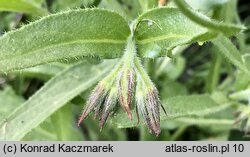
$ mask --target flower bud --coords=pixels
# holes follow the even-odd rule
[[[94,108],[100,108],[97,106],[100,106],[104,99],[106,95],[107,91],[108,90],[105,90],[104,86],[101,81],[95,88],[91,94],[85,108],[84,109],[79,119],[78,123],[78,127],[79,127],[81,123]]]
[[[118,90],[117,86],[113,86],[115,87],[112,87],[107,97],[106,97],[102,111],[102,113],[100,117],[100,125],[101,129],[103,128],[106,121],[108,117],[115,107],[117,103],[117,98],[118,100],[117,96]]]
[[[87,116],[92,110],[95,110],[95,117],[96,117],[101,114],[102,110],[101,109],[103,103],[108,93],[116,80],[116,77],[118,73],[121,68],[121,62],[120,62],[115,66],[114,70],[111,71],[109,75],[105,77],[102,81],[100,81],[91,94],[88,101],[87,102],[86,106],[83,111],[79,119],[78,124],[78,128],[80,125],[80,124]]]
[[[110,74],[101,81],[93,91],[81,116],[78,122],[78,126],[87,116],[92,110],[95,110],[95,117],[98,116],[100,117],[100,127],[103,128],[105,124],[107,119],[113,110],[116,106],[118,100],[123,109],[127,112],[129,118],[132,120],[132,114],[130,109],[132,103],[133,95],[135,84],[135,79],[137,79],[136,84],[136,101],[137,105],[136,108],[141,114],[148,128],[150,133],[155,133],[157,137],[161,132],[160,125],[160,114],[159,110],[160,106],[160,102],[157,90],[152,82],[149,77],[146,71],[143,69],[139,59],[136,55],[136,47],[134,37],[133,35],[129,37],[127,45],[125,50],[124,55],[120,61],[115,68]]]
[[[130,110],[131,105],[132,101],[133,92],[135,76],[134,71],[131,69],[125,69],[123,73],[121,75],[119,82],[119,101],[124,110],[126,111],[130,119],[132,120],[132,114]]]
[[[137,83],[136,93],[136,97],[137,107],[142,116],[145,123],[150,133],[155,133],[157,137],[159,135],[161,131],[160,126],[160,102],[156,88],[155,88],[152,83],[152,86],[146,86],[143,80],[138,80]]]

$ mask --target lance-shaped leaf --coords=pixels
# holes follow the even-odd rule
[[[250,54],[246,54],[242,56],[243,58],[244,65],[247,67],[250,72]]]
[[[40,64],[51,62],[64,59],[90,56],[94,56],[104,58],[113,58],[121,56],[123,52],[127,38],[131,32],[126,21],[119,15],[113,12],[100,9],[86,9],[84,10],[74,10],[45,17],[18,30],[10,32],[0,38],[0,71],[7,72],[13,70],[25,68]]]
[[[165,109],[167,113],[167,116],[162,110],[161,113],[161,121],[177,118],[190,116],[188,117],[200,117],[223,110],[233,104],[229,103],[219,104],[214,101],[210,96],[206,95],[192,95],[190,96],[178,96],[169,98],[162,100],[162,104]],[[126,114],[124,113],[120,113],[122,114],[118,114],[113,118],[111,123],[121,128],[124,128],[137,126],[137,120],[135,119],[132,121],[127,121],[126,118]],[[135,111],[132,113],[135,114]]]
[[[193,9],[183,0],[174,0],[175,4],[180,8],[180,11],[191,20],[202,26],[207,28],[212,31],[215,32],[219,33],[220,32],[224,34],[229,36],[234,35],[240,32],[245,29],[245,27],[241,25],[237,25],[224,23],[217,21],[215,21]]]
[[[2,92],[2,90],[0,90],[0,123],[2,123],[7,120],[4,118],[12,111],[17,107],[24,102],[24,99],[21,97],[15,94],[16,93],[12,90],[14,89],[9,88],[5,88]]]
[[[190,43],[195,41],[199,41],[198,37],[203,35],[207,33],[207,29],[193,22],[186,17],[176,8],[167,8],[164,7],[160,8],[154,9],[142,15],[138,18],[138,22],[136,30],[136,39],[137,41],[139,54],[144,57],[154,57],[159,56],[166,55],[168,51],[179,45]],[[202,41],[205,39],[199,39]]]
[[[226,2],[227,4],[229,0],[208,0],[210,1],[206,0],[186,0],[187,3],[193,8],[197,10],[200,10],[209,11],[209,10],[214,8],[225,4]]]
[[[19,74],[26,77],[33,78],[37,78],[47,80],[49,79],[63,70],[67,67],[66,65],[58,63],[59,64],[46,64],[33,67],[24,69],[22,70],[15,71],[12,73],[17,74]]]
[[[40,6],[36,1],[32,0],[0,0],[0,11],[12,11],[16,12],[32,14],[38,15],[40,15],[38,16],[47,14],[47,12],[46,10],[41,8]]]
[[[64,105],[68,102],[73,98],[85,90],[92,86],[102,78],[103,78],[110,69],[114,62],[105,62],[99,65],[92,65],[84,63],[74,65],[67,69],[57,75],[45,84],[41,89],[18,108],[5,117],[5,121],[0,123],[0,140],[19,140],[23,137],[30,131],[37,126],[58,109]]]
[[[227,38],[223,36],[219,36],[213,40],[212,41],[212,42],[219,51],[220,52],[233,64],[238,68],[243,71],[243,72],[249,76],[250,76],[250,70],[248,68],[248,62],[249,62],[247,58],[245,56],[242,60],[242,58],[241,54],[234,44]]]

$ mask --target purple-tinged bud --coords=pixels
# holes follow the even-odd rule
[[[136,96],[137,107],[142,116],[145,123],[150,133],[155,133],[157,137],[159,135],[161,131],[160,126],[160,100],[158,96],[158,93],[155,87],[154,86],[150,87],[146,86],[142,80],[139,80],[138,82],[137,80]]]
[[[133,70],[131,69],[125,69],[121,75],[120,77],[119,84],[119,101],[122,107],[127,113],[130,120],[132,120],[132,114],[130,109],[132,101],[133,91],[134,90],[135,74]]]
[[[95,88],[91,94],[85,108],[84,109],[78,121],[78,127],[79,127],[81,123],[88,115],[92,110],[100,105],[103,101],[107,93],[107,92],[104,87],[104,86],[101,81]]]
[[[117,75],[121,68],[121,63],[123,62],[119,62],[109,74],[109,75],[105,77],[102,81],[100,81],[91,94],[88,101],[87,102],[86,106],[83,111],[79,119],[78,123],[78,127],[79,127],[82,121],[87,117],[89,113],[93,110],[95,111],[95,119],[97,116],[101,116],[102,112],[102,107],[103,103],[105,100],[108,93],[111,89],[114,84]]]
[[[118,89],[115,85],[114,87],[112,87],[107,97],[106,97],[102,111],[102,113],[100,117],[100,128],[102,129],[104,126],[108,117],[115,107],[117,103],[117,99]]]
[[[151,125],[154,132],[157,136],[159,135],[161,131],[160,126],[160,100],[158,96],[158,93],[156,88],[152,88],[151,90],[150,88],[147,94],[147,108],[149,116],[151,121]]]

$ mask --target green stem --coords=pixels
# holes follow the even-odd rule
[[[20,95],[22,94],[22,91],[24,83],[24,78],[21,76],[17,76],[17,78],[15,80],[14,84],[14,88],[17,94]]]
[[[183,0],[174,0],[175,3],[183,14],[187,16],[190,19],[198,24],[214,31],[224,33],[222,34],[232,35],[238,33],[244,29],[245,29],[245,27],[240,25],[227,24],[223,23],[216,22],[211,20],[211,19],[204,15],[200,13],[195,11]]]
[[[119,71],[121,71],[122,68],[128,69],[132,69],[134,65],[134,59],[136,55],[136,49],[135,40],[133,34],[131,34],[128,39],[127,42],[126,48],[123,56],[116,66],[115,66],[114,70],[112,70],[110,74],[103,80],[101,81],[108,86],[111,86],[115,80],[117,75],[118,75]]]
[[[151,87],[153,87],[153,84],[147,73],[142,66],[140,59],[137,57],[135,57],[134,62],[137,72],[138,72],[146,86],[150,88]]]
[[[155,75],[158,77],[161,73],[162,75],[162,73],[170,62],[171,62],[172,59],[168,57],[165,57],[163,61],[162,61],[160,65],[156,70]],[[182,53],[188,46],[186,45],[182,46],[179,46],[175,48],[172,52],[172,55],[175,56],[176,56]]]
[[[135,35],[131,34],[127,41],[126,49],[123,57],[122,60],[124,63],[125,67],[131,69],[133,66],[134,59],[136,55],[136,46],[134,36]]]
[[[116,66],[114,68],[108,75],[109,76],[107,76],[100,82],[103,82],[103,84],[109,87],[112,86],[113,83],[117,75],[122,67],[123,62],[121,59]]]
[[[206,82],[206,91],[210,93],[211,93],[217,88],[219,81],[221,66],[222,62],[222,58],[220,54],[217,53],[216,49],[212,49],[213,53],[212,51],[212,62]]]

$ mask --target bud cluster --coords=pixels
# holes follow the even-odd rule
[[[160,100],[158,96],[158,92],[156,88],[150,79],[147,73],[143,68],[141,63],[138,57],[136,57],[136,48],[135,43],[133,37],[130,37],[127,44],[124,55],[119,62],[115,67],[113,71],[101,81],[100,81],[91,94],[87,103],[79,120],[78,127],[82,122],[93,109],[95,112],[95,117],[99,117],[100,123],[100,127],[103,128],[106,121],[108,117],[112,112],[118,103],[120,104],[123,109],[128,115],[129,119],[132,120],[131,105],[135,96],[136,107],[142,116],[145,123],[148,128],[150,133],[154,133],[158,136],[160,133]]]

